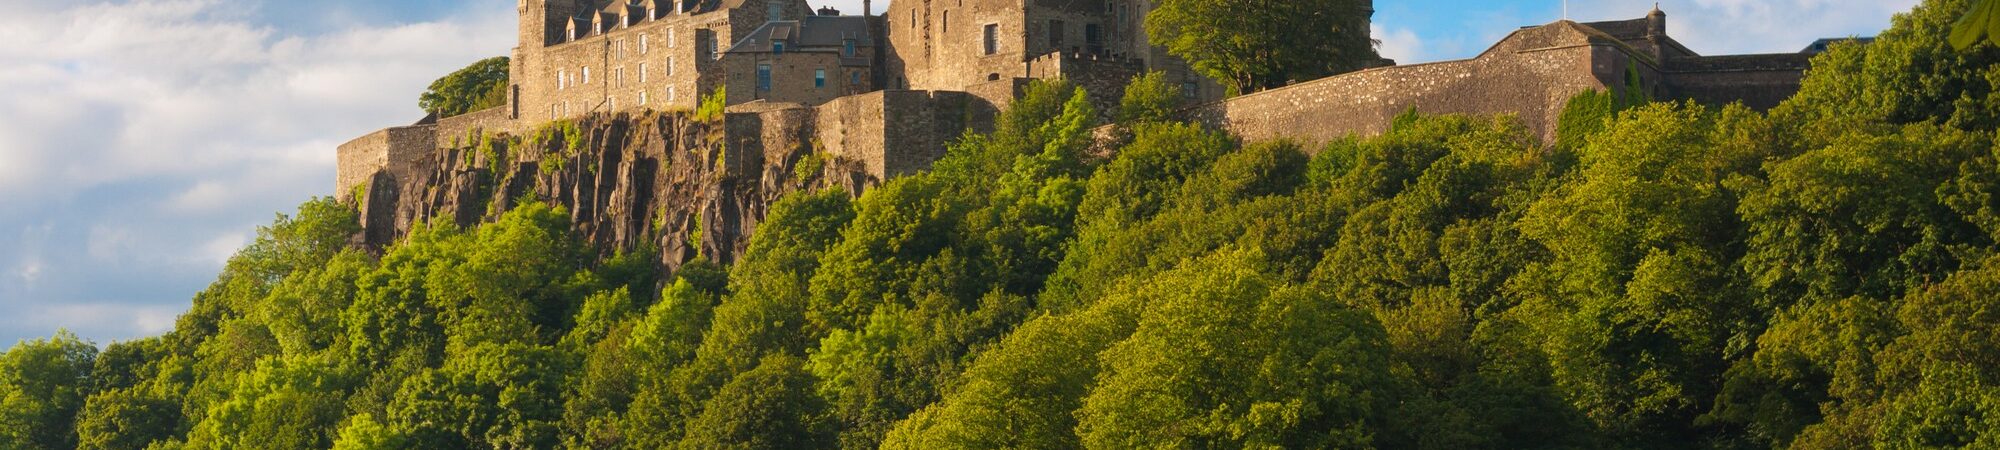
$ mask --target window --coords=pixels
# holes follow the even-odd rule
[[[772,51],[774,54],[781,55],[784,53],[785,47],[785,41],[781,40],[776,40],[778,41],[773,41]]]
[[[627,54],[627,43],[625,39],[618,39],[615,43],[615,50],[617,58],[625,58]]]
[[[646,69],[646,63],[643,62],[638,65],[637,69],[639,74],[639,82],[643,84],[648,82],[649,75]]]
[[[950,24],[950,11],[948,10],[942,11],[941,28],[942,33],[949,34]]]
[[[558,77],[558,90],[566,89],[569,81],[568,79],[566,70],[559,70]]]
[[[1085,36],[1087,51],[1094,53],[1098,53],[1102,51],[1102,42],[1101,29],[1098,24],[1087,24],[1085,30]]]
[[[1049,26],[1048,32],[1049,40],[1048,40],[1050,48],[1059,51],[1064,44],[1064,40],[1066,28],[1065,22],[1061,20],[1051,20]]]
[[[674,48],[676,44],[675,45],[675,41],[676,33],[674,29],[668,29],[665,39],[668,48]]]
[[[623,87],[625,84],[625,77],[624,68],[614,68],[614,76],[612,82],[614,87]]]
[[[640,42],[639,49],[640,54],[643,55],[647,54],[649,50],[649,35],[645,34],[641,34],[639,42]]]
[[[672,86],[668,86],[667,91],[668,102],[672,102],[677,101],[676,89]]]
[[[663,74],[671,77],[674,72],[675,66],[674,62],[674,58],[668,57],[665,62],[666,62]]]
[[[581,68],[581,84],[588,85],[591,81],[591,75],[590,68],[587,66]]]
[[[1189,99],[1197,99],[1199,96],[1199,83],[1192,81],[1183,82],[1182,91],[1184,98]]]
[[[815,74],[815,88],[824,88],[826,83],[826,71],[823,69],[816,69]]]
[[[771,91],[772,79],[771,66],[768,64],[759,64],[757,67],[756,78],[757,76],[757,91]]]
[[[559,105],[551,104],[550,118],[553,120],[560,118],[560,112]]]
[[[849,57],[855,56],[857,52],[857,44],[855,39],[847,39],[843,41],[843,55]]]
[[[615,97],[607,97],[606,100],[607,111],[615,111],[617,108]]]
[[[767,21],[775,21],[784,20],[785,9],[786,5],[784,1],[778,0],[770,0],[767,4]]]
[[[643,90],[639,92],[638,101],[638,105],[647,105],[648,101],[647,92]]]
[[[850,73],[850,84],[858,86],[861,84],[861,72],[857,71]]]
[[[984,27],[984,55],[993,55],[998,53],[998,37],[999,25],[995,24],[989,24]]]

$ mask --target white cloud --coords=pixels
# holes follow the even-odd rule
[[[39,280],[44,269],[43,263],[38,259],[28,259],[17,266],[15,273],[25,286],[32,286]]]
[[[0,322],[0,339],[48,334],[56,327],[93,328],[116,337],[161,331],[258,225],[310,196],[330,194],[335,146],[356,135],[417,120],[416,95],[434,79],[478,59],[507,53],[515,36],[514,10],[498,0],[460,0],[459,15],[418,23],[344,23],[327,31],[299,35],[294,28],[259,22],[247,11],[281,0],[18,0],[0,20],[0,212],[0,229],[54,226],[12,245],[0,239],[0,261],[25,261],[0,279],[0,317],[39,319]],[[114,325],[97,326],[96,315],[115,316]]]
[[[201,246],[200,255],[200,262],[212,264],[219,266],[223,264],[247,243],[247,238],[244,234],[228,233],[211,239]]]
[[[1818,38],[1872,35],[1888,27],[1892,15],[1912,9],[1919,0],[1667,0],[1659,2],[1662,10],[1668,14],[1669,34],[1701,54],[1770,53],[1797,52]],[[1654,0],[1599,0],[1571,3],[1572,18],[1581,21],[1632,19],[1642,17],[1653,8]]]
[[[56,328],[66,328],[85,338],[102,344],[114,340],[126,340],[162,334],[171,330],[177,317],[186,308],[177,306],[151,305],[140,305],[104,302],[80,302],[67,304],[38,306],[5,320],[0,320],[0,326],[27,324],[61,324]]]
[[[1371,34],[1374,39],[1379,41],[1378,52],[1382,57],[1394,60],[1402,63],[1420,60],[1423,56],[1424,42],[1413,30],[1398,28],[1386,28],[1379,25],[1371,26]]]

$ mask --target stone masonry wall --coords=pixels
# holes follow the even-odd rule
[[[1506,50],[1471,60],[1373,69],[1244,96],[1187,110],[1189,118],[1217,127],[1228,128],[1247,140],[1298,139],[1312,148],[1337,138],[1350,135],[1374,135],[1384,132],[1395,116],[1412,109],[1425,114],[1517,115],[1534,134],[1553,141],[1554,126],[1567,99],[1584,90],[1607,88],[1593,73],[1590,45]]]
[[[436,123],[437,139],[440,146],[456,147],[477,145],[476,140],[482,132],[487,135],[508,134],[520,135],[522,131],[509,116],[508,106],[501,106],[440,119]]]
[[[338,146],[336,175],[335,198],[344,201],[349,200],[356,187],[371,183],[379,172],[397,178],[422,170],[422,158],[437,147],[435,124],[384,129],[358,138]]]

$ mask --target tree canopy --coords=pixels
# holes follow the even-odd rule
[[[1311,80],[1366,67],[1379,59],[1369,30],[1372,3],[1360,0],[1160,0],[1144,20],[1149,40],[1190,63],[1195,70],[1228,86],[1233,93],[1241,94],[1283,86],[1294,81]]]
[[[507,101],[509,82],[509,57],[495,57],[478,61],[433,82],[419,97],[419,107],[428,113],[435,114],[441,117],[448,117],[504,105]]]

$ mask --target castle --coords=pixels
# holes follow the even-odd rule
[[[385,178],[404,184],[436,163],[434,153],[464,136],[491,133],[521,134],[542,123],[594,114],[695,108],[709,92],[726,91],[727,141],[734,148],[754,149],[806,145],[863,165],[866,176],[879,180],[927,168],[963,131],[985,129],[1032,79],[1064,78],[1087,88],[1101,105],[1114,105],[1125,82],[1144,71],[1160,71],[1183,86],[1187,119],[1227,129],[1247,139],[1292,138],[1310,143],[1383,132],[1396,114],[1411,110],[1434,114],[1513,115],[1545,139],[1552,139],[1559,114],[1568,98],[1589,89],[1622,90],[1634,85],[1658,99],[1690,99],[1713,104],[1741,102],[1762,110],[1795,93],[1813,49],[1796,54],[1700,56],[1666,35],[1666,14],[1656,9],[1640,20],[1587,23],[1565,21],[1520,29],[1474,59],[1402,66],[1384,61],[1384,66],[1226,99],[1222,87],[1146,40],[1143,19],[1153,6],[1151,0],[907,0],[892,2],[884,15],[843,15],[829,8],[814,10],[802,0],[519,0],[519,44],[513,51],[505,106],[375,132],[340,146],[337,198]],[[1355,0],[1363,21],[1336,26],[1366,28],[1373,0]]]

